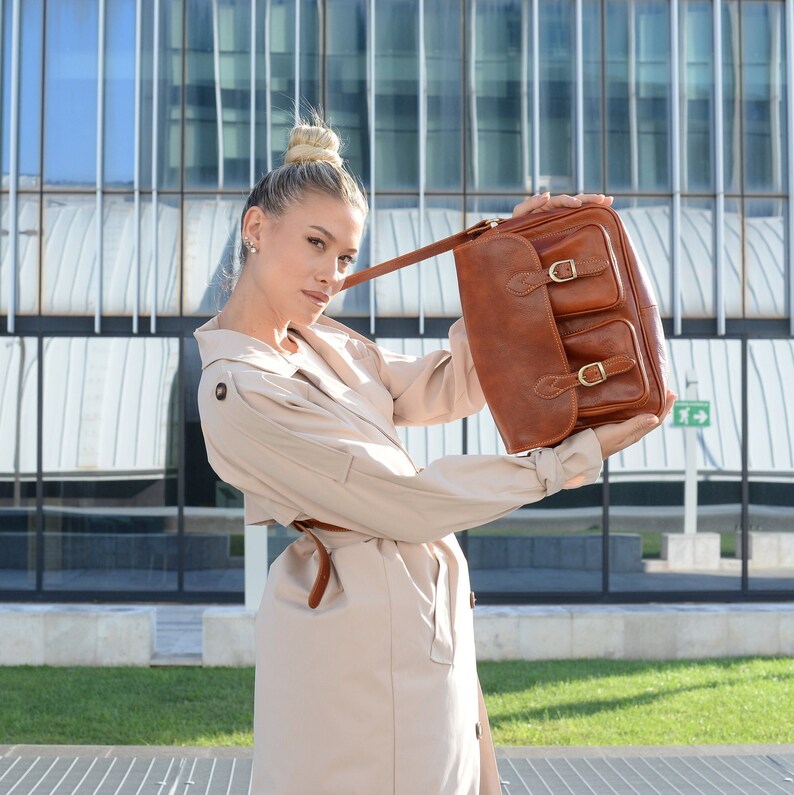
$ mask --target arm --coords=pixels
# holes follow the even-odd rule
[[[415,543],[427,542],[494,520],[557,491],[595,481],[601,470],[601,449],[594,431],[586,431],[571,437],[554,449],[542,449],[520,458],[507,455],[451,455],[437,460],[418,472],[409,471],[410,465],[402,452],[390,445],[378,445],[364,438],[357,439],[355,429],[299,395],[284,396],[277,390],[267,390],[267,374],[261,374],[262,387],[245,388],[239,374],[223,369],[217,378],[228,386],[227,399],[217,402],[208,389],[200,392],[200,411],[210,465],[223,480],[269,504],[276,520],[285,525],[302,514],[370,535]]]

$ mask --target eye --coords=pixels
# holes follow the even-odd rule
[[[314,237],[308,237],[308,242],[320,250],[325,250],[325,243],[322,239]]]
[[[356,259],[351,255],[343,255],[338,259],[346,266],[350,266],[356,263]]]

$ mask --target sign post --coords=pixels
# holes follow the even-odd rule
[[[686,401],[676,401],[673,410],[674,426],[685,427],[685,484],[684,507],[684,533],[694,535],[697,531],[697,428],[710,426],[710,402],[697,400],[697,374],[695,370],[688,370],[686,376]]]

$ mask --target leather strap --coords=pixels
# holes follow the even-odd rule
[[[598,362],[594,362],[584,366],[577,371],[561,375],[544,375],[536,383],[533,391],[541,397],[547,399],[555,398],[566,391],[576,387],[589,387],[602,383],[610,377],[629,371],[637,364],[635,360],[626,354],[618,354]]]
[[[480,222],[465,230],[424,247],[397,257],[380,264],[352,274],[346,277],[340,291],[350,288],[364,282],[446,252],[467,241],[490,228],[497,226],[507,220],[499,218]]]
[[[318,538],[309,528],[312,527],[337,532],[349,532],[349,529],[312,519],[306,520],[294,520],[291,524],[297,531],[307,533],[314,541],[317,548],[319,565],[315,581],[308,597],[308,606],[314,610],[320,603],[330,578],[330,557],[327,550]]]

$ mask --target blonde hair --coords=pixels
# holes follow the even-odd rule
[[[369,209],[364,191],[358,180],[348,171],[340,154],[341,142],[336,132],[330,128],[316,111],[312,111],[309,120],[301,119],[291,130],[282,164],[263,176],[250,192],[240,217],[240,227],[241,233],[246,214],[251,207],[258,206],[269,215],[280,217],[294,204],[302,200],[308,192],[318,192],[337,197],[366,216]],[[230,294],[246,261],[247,249],[241,244],[239,251],[240,267],[236,272],[223,269],[221,279],[223,292]]]

